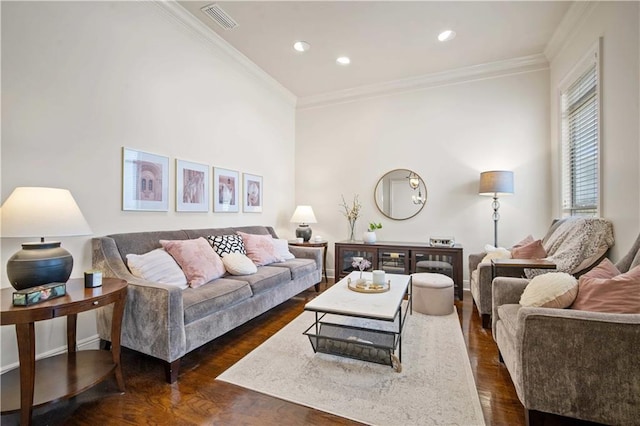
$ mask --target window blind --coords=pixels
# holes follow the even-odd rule
[[[563,209],[566,214],[593,216],[598,215],[599,195],[599,161],[598,120],[597,73],[596,65],[594,64],[575,81],[563,94]]]

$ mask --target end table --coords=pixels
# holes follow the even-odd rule
[[[0,325],[15,325],[17,337],[20,366],[1,375],[1,409],[2,413],[20,411],[20,424],[24,426],[31,424],[33,407],[38,406],[64,398],[72,397],[95,385],[114,373],[119,390],[124,392],[125,388],[120,359],[121,325],[127,293],[127,282],[121,279],[105,278],[101,287],[84,288],[84,279],[71,279],[66,284],[66,295],[30,306],[13,306],[12,298],[13,288],[2,289],[0,295]],[[110,352],[105,350],[88,350],[76,351],[76,329],[78,313],[92,310],[114,303],[111,337],[112,344]],[[67,316],[67,352],[35,361],[35,322],[63,316]]]
[[[327,261],[328,241],[325,240],[317,241],[310,240],[310,241],[300,243],[295,240],[289,240],[288,244],[292,246],[307,247],[323,247],[323,268],[324,282],[326,283],[328,282],[326,265]],[[319,290],[319,284],[315,284],[315,288],[318,293]]]

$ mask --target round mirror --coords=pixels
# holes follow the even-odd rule
[[[375,188],[374,196],[377,207],[386,217],[396,220],[406,220],[418,214],[423,208],[426,203],[427,195],[426,185],[420,176],[411,170],[405,169],[397,169],[389,172],[382,176],[378,182]]]

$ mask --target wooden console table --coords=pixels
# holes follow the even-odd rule
[[[346,276],[355,269],[352,267],[353,257],[363,257],[370,261],[372,265],[369,270],[376,269],[384,270],[388,273],[403,274],[410,274],[418,272],[432,272],[444,274],[450,276],[454,282],[455,295],[459,300],[463,300],[463,248],[459,243],[452,246],[433,246],[428,243],[390,242],[378,242],[370,244],[359,241],[342,241],[335,243],[335,273],[336,281]]]
[[[2,289],[0,295],[0,325],[15,325],[17,337],[20,366],[3,374],[1,378],[1,408],[3,414],[20,410],[20,425],[31,425],[33,408],[47,403],[74,396],[102,381],[114,372],[119,390],[124,392],[125,388],[120,359],[120,346],[121,326],[127,292],[127,283],[123,279],[105,278],[101,287],[91,288],[84,288],[84,279],[72,279],[67,282],[65,296],[30,306],[13,306],[12,299],[13,288]],[[111,337],[112,346],[111,351],[99,350],[87,350],[77,351],[76,344],[77,313],[93,310],[114,303]],[[67,316],[67,352],[35,361],[35,322],[63,316]]]

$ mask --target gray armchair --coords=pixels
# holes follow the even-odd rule
[[[607,424],[627,425],[638,424],[640,411],[640,314],[613,314],[565,309],[523,307],[519,305],[520,297],[529,280],[523,279],[498,277],[493,282],[492,292],[493,302],[492,329],[503,362],[509,372],[519,398],[524,407],[528,425],[544,424],[544,413],[548,413]],[[632,249],[616,266],[622,273],[640,264],[640,235]]]
[[[582,218],[570,217],[554,221],[542,240],[543,245],[547,251],[547,259],[565,261],[570,253],[579,253],[579,257],[572,258],[570,262],[563,262],[557,270],[577,276],[589,270],[605,257],[608,250],[613,244],[613,228],[610,221],[600,218]],[[487,253],[484,252],[469,255],[470,288],[474,303],[482,320],[482,326],[487,329],[491,328],[492,300],[492,270],[490,262],[481,262]],[[500,271],[500,276],[525,277],[525,269],[509,268]],[[590,233],[588,244],[585,240],[576,250],[575,243],[585,233]]]

